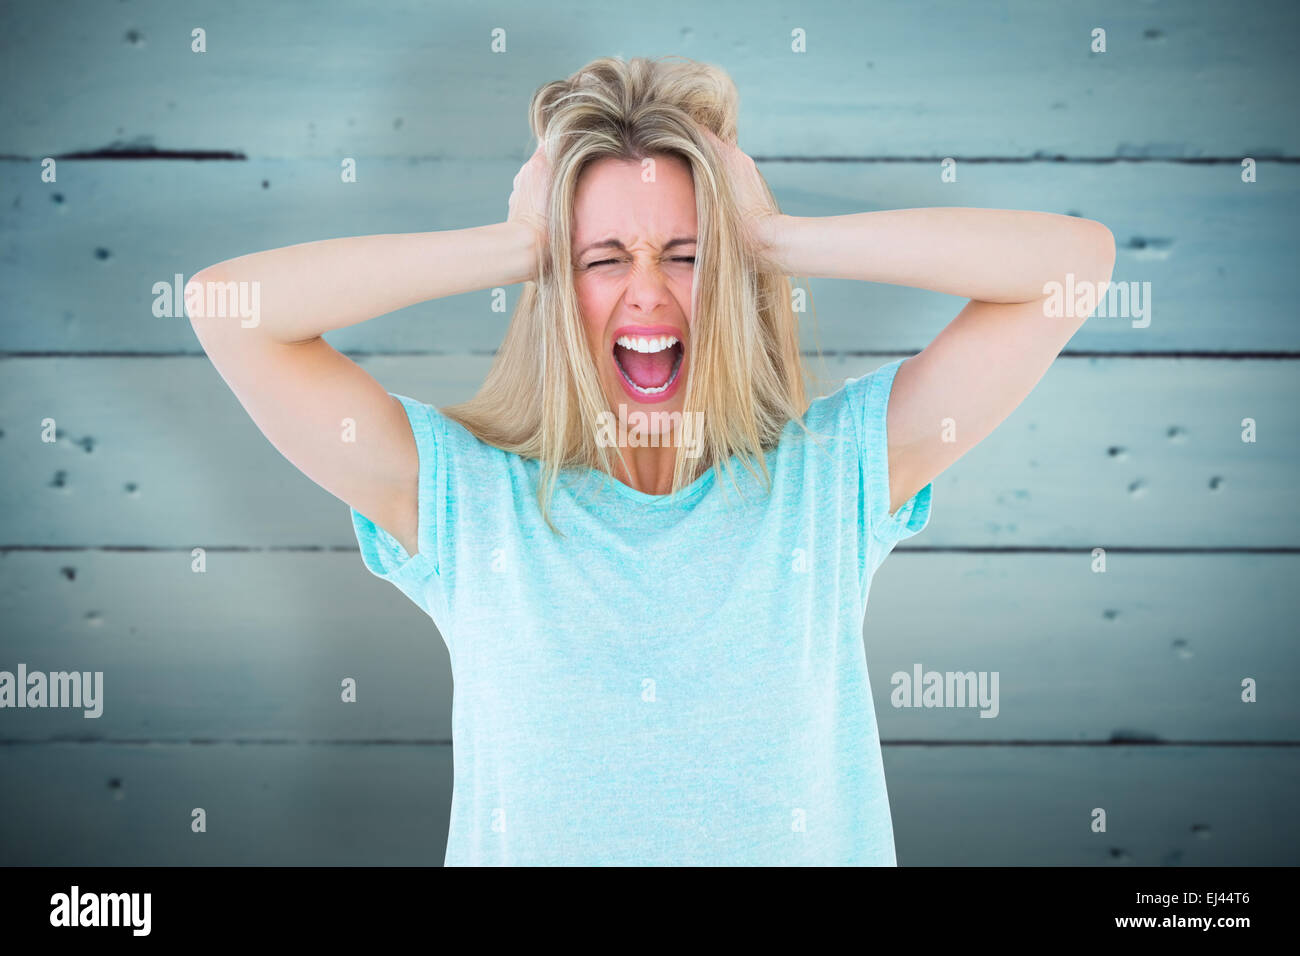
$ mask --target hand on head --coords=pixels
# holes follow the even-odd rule
[[[543,147],[540,142],[534,153],[514,177],[513,188],[508,204],[508,221],[521,223],[532,229],[537,235],[539,245],[545,246],[548,234],[548,211],[551,171]]]

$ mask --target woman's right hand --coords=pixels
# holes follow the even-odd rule
[[[549,233],[548,226],[548,209],[551,172],[541,143],[516,175],[513,182],[513,190],[509,199],[507,221],[524,224],[535,233],[539,249],[546,246]]]

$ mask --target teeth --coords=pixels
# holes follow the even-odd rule
[[[632,389],[642,394],[649,396],[661,393],[674,384],[680,372],[682,365],[682,358],[680,355],[675,364],[670,378],[663,386],[644,388],[636,384],[628,375],[617,360],[615,362],[623,378]],[[639,342],[645,344],[647,340],[625,337],[618,339],[618,344],[626,348],[635,348],[635,343]],[[678,341],[670,336],[660,337],[667,343],[663,348],[670,347]],[[646,348],[640,348],[636,351],[656,351],[662,349]],[[650,342],[658,342],[660,339],[654,339]]]
[[[679,341],[673,336],[667,335],[652,337],[626,336],[619,337],[616,341],[618,345],[627,349],[643,353],[653,353],[661,351],[676,345]]]

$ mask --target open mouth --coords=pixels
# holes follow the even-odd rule
[[[681,367],[684,351],[682,344],[672,335],[650,336],[621,336],[616,340],[613,350],[614,360],[624,379],[635,393],[649,397],[662,394],[675,383]]]

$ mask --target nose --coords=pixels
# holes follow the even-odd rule
[[[632,309],[648,314],[671,301],[666,274],[657,262],[651,261],[636,260],[630,269],[624,295],[626,303]]]

